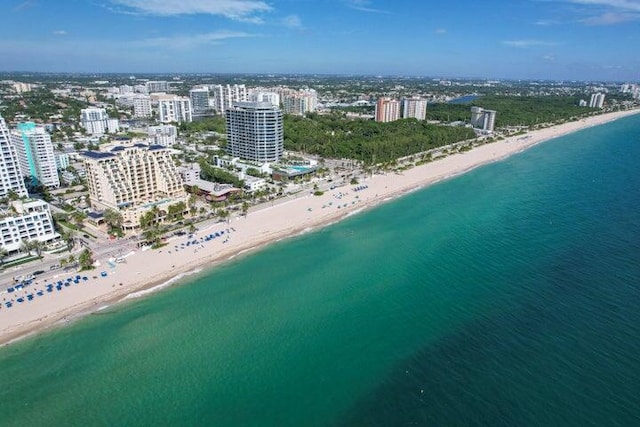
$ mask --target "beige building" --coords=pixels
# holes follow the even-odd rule
[[[117,146],[106,152],[86,152],[82,154],[86,170],[87,183],[92,207],[98,210],[111,209],[119,211],[123,217],[123,229],[131,229],[139,227],[140,217],[155,206],[160,210],[160,218],[166,213],[168,206],[181,202],[188,203],[188,197],[181,177],[170,154],[172,150],[156,145],[135,144],[130,146]]]
[[[383,97],[378,99],[375,110],[375,121],[380,122],[389,122],[401,119],[400,118],[400,101],[387,97]]]

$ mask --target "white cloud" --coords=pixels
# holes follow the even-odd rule
[[[539,20],[534,23],[534,24],[540,26],[549,26],[558,25],[559,23],[558,21],[552,20]]]
[[[556,46],[558,43],[539,40],[526,39],[524,40],[517,40],[503,41],[502,44],[512,47],[519,48],[527,48],[539,46]]]
[[[439,28],[434,31],[435,34],[439,35],[443,35],[447,33],[447,30],[442,28]]]
[[[377,13],[388,13],[388,11],[383,10],[374,8],[370,6],[371,2],[370,0],[345,0],[348,7],[352,9],[366,12]]]
[[[68,31],[63,30],[57,30],[52,32],[53,35],[58,35],[60,36],[69,34],[66,32]]]
[[[587,18],[579,19],[579,22],[588,25],[613,25],[625,22],[640,20],[640,0],[565,0],[566,2],[584,6],[580,12],[586,15],[590,15]]]
[[[261,0],[109,0],[114,4],[128,8],[123,12],[134,12],[144,14],[162,16],[187,15],[199,14],[220,15],[228,18],[245,22],[256,23],[262,23],[262,19],[254,15],[257,14],[271,11],[273,8]]]
[[[301,29],[303,28],[301,20],[297,15],[290,15],[282,19],[282,24],[286,27],[293,29]]]
[[[204,45],[210,45],[219,44],[223,41],[228,39],[254,37],[257,35],[243,32],[225,31],[218,31],[218,32],[198,34],[194,35],[186,35],[170,37],[159,37],[129,42],[132,47],[153,48],[162,48],[178,50],[186,50],[195,48]]]
[[[640,12],[640,0],[568,0],[569,3],[588,5],[601,6],[612,9],[616,9],[623,10]]]
[[[591,17],[582,20],[580,21],[588,25],[610,25],[637,20],[640,16],[636,14],[628,13],[622,13],[608,12],[600,15]]]

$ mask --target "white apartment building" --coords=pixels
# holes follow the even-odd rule
[[[160,92],[166,92],[170,90],[170,86],[169,82],[165,81],[148,81],[145,85],[147,92],[147,93]]]
[[[484,108],[473,106],[475,107],[471,107],[471,124],[473,128],[480,129],[486,132],[493,132],[495,124],[496,115],[496,111],[482,109]]]
[[[46,202],[39,200],[17,200],[10,203],[9,207],[5,208],[0,208],[0,246],[10,253],[19,251],[25,241],[38,241],[47,243],[60,238],[60,236],[55,230],[49,206]]]
[[[195,116],[203,116],[210,111],[209,100],[209,89],[206,87],[193,87],[189,92],[189,96],[191,103],[193,114]]]
[[[19,123],[16,130],[11,133],[12,141],[15,147],[23,176],[30,178],[33,185],[37,186],[41,185],[50,188],[58,188],[60,184],[52,141],[50,136],[43,127],[37,126],[32,122]]]
[[[139,227],[140,217],[155,206],[162,212],[167,210],[168,206],[180,202],[188,203],[188,196],[184,188],[183,181],[177,171],[169,149],[161,146],[137,144],[130,146],[117,146],[106,152],[83,152],[82,155],[86,170],[86,178],[92,207],[98,210],[111,209],[119,211],[123,215],[125,229],[133,229]]]
[[[426,120],[427,100],[417,97],[413,97],[411,98],[404,98],[402,102],[403,111],[402,118],[414,118],[420,120]]]
[[[149,136],[148,140],[150,145],[158,145],[166,147],[171,147],[176,144],[177,136],[177,130],[176,126],[170,125],[160,125],[156,126],[149,126],[147,130]]]
[[[92,108],[81,109],[80,125],[91,135],[102,135],[108,132],[111,133],[115,133],[119,131],[119,124],[118,119],[112,119],[108,117],[105,109],[92,107]]]
[[[266,102],[270,103],[273,107],[280,107],[280,94],[276,92],[266,91],[259,89],[250,89],[248,96],[248,101],[253,102]]]
[[[148,95],[138,94],[133,97],[133,105],[134,117],[139,118],[148,118],[152,117],[152,111],[151,100]]]
[[[69,155],[66,153],[60,153],[62,154],[57,154],[55,157],[56,166],[58,170],[65,170],[69,165]]]
[[[400,103],[398,100],[387,97],[383,97],[378,99],[376,103],[375,112],[375,121],[380,122],[389,122],[399,120],[400,116]]]
[[[28,195],[24,182],[23,177],[15,147],[12,142],[10,133],[3,118],[0,115],[0,197],[6,197],[10,191],[14,192],[20,197],[27,197]]]
[[[283,126],[282,111],[268,103],[239,102],[226,111],[226,116],[228,151],[231,156],[259,162],[276,162],[282,157],[284,149],[283,144]]]
[[[158,100],[158,117],[160,122],[165,123],[169,123],[174,122],[179,123],[192,121],[192,111],[191,102],[188,97],[181,97],[176,95],[162,94],[157,94],[156,96]]]
[[[133,86],[127,85],[120,85],[118,89],[119,94],[124,95],[130,94],[134,93],[134,89]]]
[[[235,102],[247,102],[247,90],[245,85],[238,85],[236,84],[232,85],[226,84],[228,85],[213,85],[209,87],[211,96],[212,96],[214,108],[219,114],[226,114],[226,110],[232,107]]]
[[[597,108],[602,109],[604,104],[605,97],[605,93],[595,93],[591,95],[589,105],[590,108]]]

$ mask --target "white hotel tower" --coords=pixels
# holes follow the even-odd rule
[[[282,157],[284,149],[282,110],[267,102],[239,102],[226,111],[226,118],[228,145],[229,154],[234,157],[260,162],[276,162]]]

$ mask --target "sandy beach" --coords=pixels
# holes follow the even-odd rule
[[[167,245],[159,249],[135,250],[123,255],[125,262],[113,263],[106,259],[98,259],[100,267],[92,271],[59,273],[46,281],[41,280],[22,290],[0,293],[0,344],[7,344],[18,338],[56,326],[65,324],[81,316],[122,301],[142,297],[163,287],[186,280],[185,275],[196,273],[271,242],[334,222],[354,213],[439,181],[464,173],[479,166],[505,158],[542,142],[586,128],[598,125],[630,115],[640,113],[640,109],[600,115],[531,132],[477,147],[464,153],[454,154],[402,172],[371,176],[358,184],[339,187],[320,196],[306,195],[295,199],[249,211],[247,216],[234,216],[227,222],[203,226],[192,236],[176,236],[167,241]],[[13,301],[10,308],[6,306],[7,301]]]

